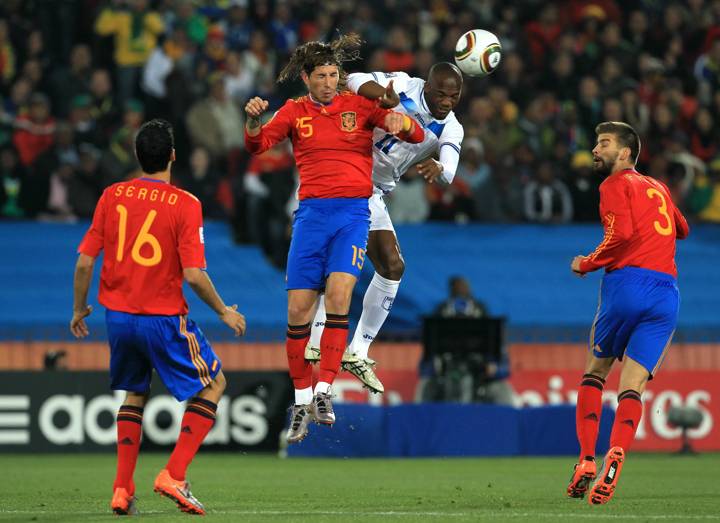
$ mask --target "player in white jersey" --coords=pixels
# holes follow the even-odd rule
[[[412,77],[403,72],[381,73],[356,73],[348,76],[348,86],[352,91],[371,99],[379,99],[384,106],[396,105],[395,110],[406,113],[425,127],[425,140],[419,144],[408,144],[378,128],[374,132],[373,167],[372,178],[376,189],[370,199],[371,223],[366,253],[375,268],[375,273],[364,297],[363,310],[352,341],[343,358],[343,368],[357,376],[371,391],[383,393],[385,389],[373,371],[374,361],[368,357],[369,347],[387,318],[398,290],[405,266],[393,225],[382,197],[392,191],[400,177],[410,169],[414,169],[430,183],[437,182],[452,183],[457,168],[464,131],[453,112],[460,99],[463,78],[459,70],[450,63],[442,62],[434,65],[430,70],[427,81]],[[324,303],[321,297],[313,324],[310,341],[306,350],[306,359],[313,361],[319,359],[319,343],[325,319]]]

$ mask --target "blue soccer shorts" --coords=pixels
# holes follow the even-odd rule
[[[324,287],[327,276],[333,272],[345,272],[359,278],[365,259],[365,254],[370,224],[370,212],[367,198],[344,198],[322,199],[302,199],[294,216],[292,238],[288,256],[287,269],[287,289],[320,289]]]
[[[635,267],[625,267],[605,274],[601,286],[599,307],[590,333],[590,349],[597,358],[616,358],[620,360],[626,355],[646,368],[652,378],[662,364],[677,324],[680,299],[675,277],[664,273]]]
[[[106,314],[107,331],[111,352],[110,365],[111,389],[142,393],[149,392],[153,367],[170,393],[179,401],[185,401],[207,386],[221,369],[221,364],[201,330],[195,323],[184,316],[140,315],[108,310]]]

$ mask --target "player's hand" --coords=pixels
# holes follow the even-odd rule
[[[73,310],[73,315],[70,324],[70,329],[73,335],[77,338],[84,338],[89,334],[89,330],[84,320],[84,319],[91,314],[92,310],[92,306],[88,305],[85,309],[78,311]]]
[[[390,109],[397,106],[400,102],[399,95],[395,91],[393,87],[393,79],[388,84],[383,95],[378,99],[380,107],[387,109]]]
[[[579,277],[585,277],[586,273],[582,272],[580,269],[580,265],[582,261],[585,257],[581,255],[579,255],[574,257],[571,263],[571,270]]]
[[[441,163],[432,158],[428,158],[415,165],[417,171],[429,184],[442,178],[443,168]]]
[[[254,97],[248,101],[245,107],[245,111],[248,117],[256,119],[260,117],[269,107],[269,102],[258,97]]]
[[[405,115],[397,112],[390,112],[386,115],[384,124],[387,131],[391,134],[396,135],[403,130]]]
[[[246,322],[245,317],[241,313],[237,312],[238,305],[234,305],[230,306],[227,306],[219,318],[229,327],[234,331],[236,336],[243,336],[246,330]]]

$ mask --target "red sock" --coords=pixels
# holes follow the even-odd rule
[[[580,460],[587,459],[594,459],[602,406],[602,393],[604,384],[604,380],[597,376],[590,374],[585,374],[583,377],[577,399],[576,414],[576,430],[578,439],[580,446]]]
[[[643,407],[640,393],[633,390],[627,390],[618,395],[618,405],[612,430],[610,440],[610,447],[618,446],[627,452],[633,440],[643,412]]]
[[[327,313],[326,316],[325,328],[321,338],[321,352],[320,369],[318,381],[324,382],[332,384],[340,368],[343,354],[346,348],[349,324],[347,314],[343,315],[331,314]]]
[[[184,481],[188,466],[196,454],[201,444],[214,424],[217,405],[210,401],[200,398],[193,398],[188,403],[181,424],[181,428],[176,445],[166,467],[171,477],[179,481]]]
[[[305,389],[312,386],[312,365],[305,358],[305,349],[310,336],[310,323],[295,326],[288,325],[286,345],[289,373],[294,385],[294,389]]]
[[[113,490],[120,488],[125,488],[130,496],[134,495],[135,488],[133,477],[139,452],[142,424],[143,408],[129,405],[122,405],[119,410],[117,416],[117,466],[116,477],[113,486]]]

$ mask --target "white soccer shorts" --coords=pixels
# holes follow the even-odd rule
[[[369,208],[371,213],[370,220],[370,231],[377,230],[389,230],[395,232],[390,216],[383,198],[383,192],[376,187],[372,195],[369,199]]]

